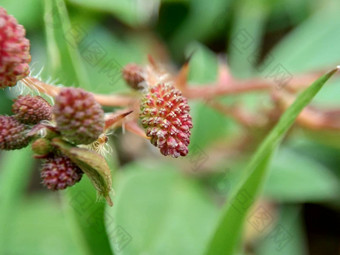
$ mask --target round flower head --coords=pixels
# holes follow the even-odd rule
[[[67,157],[63,156],[54,155],[48,158],[47,158],[42,167],[41,176],[44,186],[51,190],[62,190],[68,187],[72,186],[81,180],[83,174],[82,170]]]
[[[151,138],[151,143],[159,148],[161,153],[166,156],[170,155],[174,157],[186,156],[188,152],[188,147],[190,140],[190,130],[192,127],[192,119],[189,113],[190,109],[189,105],[187,103],[187,99],[182,96],[182,93],[171,85],[162,83],[150,88],[147,94],[146,93],[141,102],[141,111],[140,116],[142,125],[146,130],[146,135]]]
[[[76,144],[89,144],[97,140],[100,135],[104,132],[105,121],[104,120],[104,112],[101,107],[96,101],[92,94],[78,88],[63,88],[55,99],[55,104],[53,108],[53,113],[57,124],[57,128],[65,138]]]
[[[25,30],[23,26],[18,24],[16,20],[13,16],[8,15],[4,8],[0,7],[0,88],[12,87],[16,85],[17,81],[25,77],[29,74],[29,64],[31,57],[29,51],[30,45],[29,40],[25,38]]]
[[[20,96],[17,98],[12,106],[12,110],[18,120],[23,123],[28,124],[36,124],[43,120],[51,120],[52,116],[52,108],[46,100],[39,96],[33,96],[28,95],[24,96]]]
[[[30,139],[27,135],[27,130],[26,126],[18,121],[13,117],[7,116],[0,116],[0,149],[5,150],[11,150],[20,149],[25,147],[29,144],[30,140]]]

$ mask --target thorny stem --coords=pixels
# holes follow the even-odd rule
[[[128,106],[134,103],[136,100],[134,97],[121,95],[111,95],[95,94],[93,93],[94,96],[97,102],[104,106],[113,106],[111,107],[120,106]],[[33,77],[27,77],[21,80],[29,88],[38,90],[41,93],[43,93],[53,97],[57,96],[61,88],[62,87],[60,87],[45,83]]]
[[[258,124],[258,119],[238,107],[227,107],[220,104],[215,99],[220,96],[240,94],[248,92],[261,91],[274,91],[275,101],[279,101],[280,106],[282,110],[287,108],[292,100],[292,96],[288,97],[286,92],[294,93],[306,87],[321,75],[322,72],[316,72],[308,74],[296,75],[290,80],[289,84],[285,84],[282,88],[283,93],[275,93],[276,84],[270,79],[257,78],[244,80],[235,79],[231,74],[226,64],[220,62],[219,69],[218,82],[202,86],[188,85],[187,80],[189,69],[188,63],[186,63],[176,76],[172,77],[176,87],[181,90],[184,96],[190,99],[202,99],[207,100],[208,105],[225,114],[233,118],[242,125],[246,127]],[[138,97],[133,95],[107,95],[93,94],[97,102],[104,106],[121,107],[127,107],[131,110],[135,110],[135,114],[132,114],[130,120],[124,122],[124,127],[131,132],[146,138],[144,131],[137,124],[138,114]],[[307,107],[300,115],[297,120],[300,125],[315,130],[323,129],[334,130],[340,130],[340,120],[336,123],[332,120],[333,118],[326,112],[315,110]],[[33,77],[26,77],[21,81],[28,87],[37,90],[42,93],[55,97],[60,91],[61,87],[45,83]],[[152,60],[150,63],[157,72],[162,72]],[[117,125],[123,125],[122,120]]]
[[[189,86],[183,78],[187,72],[187,66],[185,71],[182,70],[176,78],[176,83],[186,97],[190,99],[212,99],[219,96],[239,94],[254,91],[263,91],[272,90],[275,86],[275,84],[269,80],[263,79],[238,80],[231,78],[230,74],[228,73],[221,67],[219,81],[216,83],[209,84],[205,86]],[[98,102],[99,103],[104,106],[128,106],[136,102],[136,98],[132,96],[120,95],[113,95],[93,94]],[[42,93],[55,97],[59,92],[61,88],[56,86],[45,83],[33,77],[27,77],[22,80],[24,84],[30,88],[35,89]],[[294,77],[291,82],[287,85],[286,89],[292,91],[296,91],[307,86],[319,76],[319,73],[313,73]]]

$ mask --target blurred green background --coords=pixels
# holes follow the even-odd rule
[[[2,0],[0,4],[24,26],[31,42],[32,74],[68,86],[78,86],[97,93],[130,93],[120,74],[121,67],[130,62],[146,64],[148,53],[177,70],[191,55],[189,82],[198,85],[216,81],[219,58],[227,60],[234,77],[247,78],[267,75],[266,62],[271,59],[282,66],[292,75],[303,72],[329,69],[340,63],[340,2],[335,0],[238,0],[70,0],[65,2],[48,0]],[[39,162],[33,159],[29,149],[0,153],[0,254],[9,255],[72,254],[202,254],[216,225],[221,207],[242,174],[242,168],[249,158],[248,152],[234,160],[226,150],[231,139],[240,129],[237,123],[209,107],[201,100],[190,101],[194,125],[189,156],[182,159],[171,159],[161,156],[158,151],[141,138],[118,129],[111,137],[110,142],[114,152],[106,157],[112,169],[115,193],[113,208],[107,208],[102,200],[96,201],[96,193],[87,178],[67,191],[52,193],[40,185]],[[334,138],[333,145],[321,143],[297,129],[284,143],[274,157],[261,199],[256,204],[245,225],[246,231],[238,254],[274,255],[278,254],[340,254],[340,209],[339,205],[340,151],[334,143],[340,144],[340,134]],[[338,79],[334,79],[315,97],[314,104],[322,107],[339,107],[340,84]],[[251,108],[268,100],[270,96],[263,92],[239,96],[230,96],[220,99],[224,103],[242,102]],[[0,114],[11,114],[12,90],[0,91]]]

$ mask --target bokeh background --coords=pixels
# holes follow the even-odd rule
[[[97,93],[130,93],[120,74],[122,67],[131,62],[145,64],[149,53],[172,70],[177,70],[190,58],[189,82],[199,86],[216,81],[218,64],[225,60],[236,78],[266,77],[268,73],[268,61],[281,65],[288,75],[294,76],[300,73],[327,70],[340,63],[340,2],[333,0],[238,0],[69,0],[65,2],[48,0],[1,0],[0,4],[24,26],[31,42],[32,74],[55,83],[81,87]],[[8,255],[99,254],[202,254],[216,226],[221,207],[242,174],[242,169],[251,154],[251,149],[235,153],[229,144],[243,129],[233,120],[211,108],[203,100],[190,101],[194,126],[188,158],[179,159],[165,158],[144,139],[117,128],[110,138],[112,153],[106,157],[112,169],[115,193],[113,208],[107,208],[104,201],[98,199],[87,178],[69,190],[57,193],[50,192],[41,185],[39,173],[40,162],[33,159],[29,149],[0,153],[0,254]],[[312,134],[296,128],[287,138],[274,157],[262,196],[256,203],[245,223],[245,232],[238,254],[274,255],[279,254],[307,255],[340,254],[340,182],[340,134],[333,134],[332,143],[325,142],[322,133]],[[227,105],[237,102],[256,112],[256,105],[265,106],[270,103],[268,91],[223,97],[219,100]],[[333,79],[312,102],[319,107],[339,108],[340,83],[338,79]],[[11,101],[17,90],[0,90],[0,114],[11,114]]]

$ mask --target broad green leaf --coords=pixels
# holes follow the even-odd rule
[[[225,203],[219,223],[206,251],[206,254],[221,254],[232,255],[236,250],[238,246],[238,242],[241,234],[244,220],[250,207],[253,203],[261,189],[267,174],[268,164],[274,150],[275,150],[283,136],[292,125],[299,114],[302,110],[313,98],[326,82],[338,69],[334,69],[317,80],[308,88],[299,95],[295,101],[282,116],[280,120],[264,140],[252,157],[246,168],[244,179],[240,182],[238,187],[234,190],[231,196]]]
[[[277,201],[288,202],[318,202],[340,198],[340,187],[335,175],[324,166],[316,161],[308,157],[287,149],[281,149],[273,160],[268,179],[264,187],[264,195]]]
[[[60,207],[60,201],[57,193],[45,191],[25,196],[24,200],[17,203],[17,208],[16,213],[11,215],[11,228],[4,227],[9,240],[3,248],[8,248],[7,252],[1,252],[1,254],[32,255],[58,255],[62,254],[83,255],[87,254],[82,248],[82,246],[77,246],[77,242],[71,232],[70,227],[64,214]],[[1,237],[2,241],[4,238],[2,235]]]
[[[114,207],[108,209],[107,213],[112,217],[107,219],[107,231],[112,234],[110,240],[113,248],[117,254],[147,254],[151,255],[162,254],[201,254],[201,253],[216,222],[217,208],[211,201],[196,182],[180,174],[175,168],[168,164],[157,164],[153,161],[147,162],[134,163],[125,167],[117,180],[117,194]]]
[[[23,149],[18,151],[2,152],[0,168],[0,226],[1,224],[0,233],[0,254],[7,254],[11,253],[11,247],[6,244],[13,236],[13,228],[12,230],[13,218],[17,215],[18,205],[20,203],[30,179],[30,175],[33,169],[32,164],[33,166],[32,154],[29,149]]]
[[[63,201],[73,236],[78,243],[78,247],[82,247],[83,253],[90,255],[95,254],[111,255],[112,253],[110,246],[109,241],[104,223],[105,214],[104,213],[106,205],[103,201],[98,201],[96,192],[93,188],[91,181],[85,175],[79,183],[63,192]]]
[[[53,79],[56,79],[66,85],[75,85],[87,89],[91,86],[84,67],[82,63],[82,60],[78,50],[78,40],[82,38],[77,38],[77,34],[74,34],[78,31],[73,31],[69,19],[66,7],[64,0],[45,0],[45,12],[44,16],[49,64],[50,69]]]
[[[54,138],[52,141],[52,145],[56,146],[60,151],[68,157],[76,164],[77,164],[88,177],[97,191],[99,195],[104,197],[107,201],[110,206],[113,205],[110,197],[110,193],[112,189],[112,179],[110,169],[105,159],[99,154],[93,151],[86,149],[73,146],[64,141],[59,138]]]

